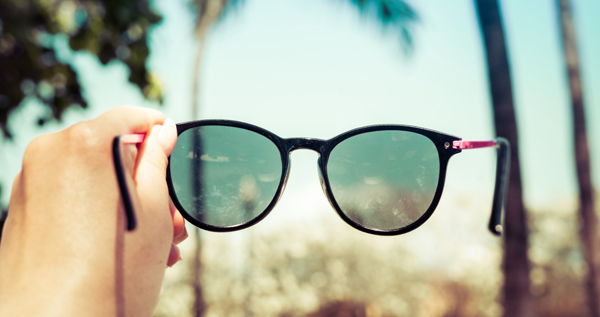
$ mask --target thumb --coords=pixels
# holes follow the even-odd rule
[[[171,154],[176,144],[177,138],[177,129],[175,123],[170,119],[166,119],[164,123],[158,136],[158,142],[167,157]]]
[[[174,122],[170,119],[166,119],[162,126],[157,125],[152,128],[147,135],[147,139],[138,158],[139,162],[136,172],[136,180],[140,181],[140,178],[160,176],[159,177],[165,180],[168,157],[174,149],[177,139],[177,130]]]
[[[137,158],[137,169],[134,176],[135,182],[135,190],[139,204],[136,208],[136,215],[138,227],[133,233],[125,235],[125,272],[125,289],[124,294],[136,294],[128,300],[128,307],[137,307],[136,304],[144,305],[141,301],[145,298],[150,298],[155,304],[158,299],[158,294],[173,241],[173,222],[169,207],[169,196],[166,177],[168,158],[176,143],[177,137],[176,127],[171,120],[166,120],[162,126],[158,125],[153,126],[146,134],[146,139],[140,148]]]
[[[171,153],[177,141],[177,132],[176,127],[172,120],[167,119],[162,126],[156,124],[146,135],[146,139],[140,149],[137,158],[138,163],[134,175],[135,185],[139,207],[136,215],[140,224],[140,228],[156,230],[157,226],[162,226],[160,222],[172,219],[169,212],[169,197],[166,179],[166,171],[168,163],[168,157]],[[170,233],[168,238],[172,239],[172,233]],[[173,227],[169,220],[169,223],[169,228]]]

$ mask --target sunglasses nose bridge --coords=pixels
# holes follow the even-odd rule
[[[314,151],[322,155],[321,150],[322,146],[325,144],[325,140],[310,138],[291,138],[285,140],[288,146],[288,152],[290,153],[296,150],[302,149],[306,149]]]

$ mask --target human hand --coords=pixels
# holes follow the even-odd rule
[[[144,108],[122,107],[107,112],[96,119],[80,123],[60,132],[39,137],[28,146],[23,159],[23,167],[13,185],[8,217],[6,221],[0,246],[0,316],[73,315],[106,315],[149,316],[156,304],[166,265],[174,265],[179,258],[179,250],[174,246],[187,236],[182,218],[170,201],[166,181],[167,158],[175,145],[177,134],[174,124],[166,122],[161,112]],[[136,207],[137,227],[135,231],[124,233],[125,221],[111,154],[112,140],[116,135],[146,132],[146,139],[140,146],[128,145],[125,165],[128,174],[133,176],[135,187],[130,190]]]

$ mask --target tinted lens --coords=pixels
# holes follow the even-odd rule
[[[282,176],[282,165],[280,153],[276,145],[270,140],[262,135],[249,130],[233,127],[212,125],[193,128],[185,131],[179,135],[176,146],[171,156],[170,167],[171,179],[177,199],[188,214],[198,221],[211,226],[220,227],[229,227],[245,223],[259,216],[268,206],[275,196]]]
[[[345,215],[358,224],[371,229],[388,231],[405,227],[415,222],[427,211],[433,200],[438,184],[440,169],[440,162],[437,149],[430,139],[414,132],[390,130],[365,133],[350,137],[335,146],[330,155],[327,165],[327,171],[333,197]]]

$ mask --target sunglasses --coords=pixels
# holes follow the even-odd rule
[[[354,129],[327,140],[308,138],[282,138],[267,130],[247,123],[225,120],[202,120],[177,124],[178,140],[169,160],[167,182],[171,199],[184,218],[195,226],[209,231],[224,232],[239,230],[255,225],[270,213],[283,193],[290,171],[290,153],[296,150],[305,149],[319,153],[318,168],[321,186],[332,207],[345,222],[363,232],[379,235],[397,235],[409,232],[419,227],[432,215],[441,198],[449,158],[463,150],[492,147],[497,148],[497,170],[492,209],[488,229],[497,236],[502,232],[501,219],[508,181],[510,147],[507,140],[500,137],[490,141],[465,141],[455,136],[417,127],[402,125],[375,125]],[[126,179],[122,163],[123,146],[143,142],[143,135],[125,135],[115,137],[113,144],[113,158],[127,220],[127,230],[133,230],[136,226],[134,210],[129,193],[131,180]]]

